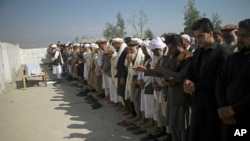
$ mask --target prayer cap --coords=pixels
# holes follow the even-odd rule
[[[135,40],[131,40],[128,44],[128,45],[133,46],[139,45],[137,44],[139,43]]]
[[[133,38],[130,40],[136,41],[138,45],[141,45],[143,41],[141,39],[137,38]]]
[[[238,26],[234,24],[228,24],[226,25],[221,28],[221,31],[230,31],[238,28]]]
[[[96,42],[96,44],[107,43],[107,40],[105,39],[98,39]]]
[[[113,40],[112,38],[112,42],[116,42],[123,43],[125,41],[121,38],[114,38]]]

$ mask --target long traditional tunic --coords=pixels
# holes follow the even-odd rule
[[[184,52],[186,53],[183,53],[179,54],[179,56],[172,58],[169,62],[168,68],[165,73],[164,78],[168,81],[167,106],[167,115],[166,113],[167,118],[166,119],[168,128],[168,132],[172,134],[172,137],[173,141],[182,141],[186,139],[187,132],[186,130],[189,125],[190,117],[190,108],[191,102],[190,95],[184,93],[183,90],[183,82],[187,73],[189,67],[191,62],[192,53],[187,51]]]
[[[132,101],[136,100],[138,97],[138,95],[136,93],[136,88],[132,88],[131,86],[131,82],[135,79],[137,79],[138,72],[133,69],[135,67],[139,65],[142,65],[144,60],[144,55],[141,49],[139,47],[135,60],[129,63],[128,68],[128,73],[127,77],[126,84],[125,99],[130,99]],[[125,63],[126,64],[127,64],[126,60]]]
[[[53,74],[56,74],[57,75],[57,79],[61,79],[62,69],[63,60],[59,49],[56,49],[54,53],[53,54],[52,60],[53,62]]]

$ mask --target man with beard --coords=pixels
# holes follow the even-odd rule
[[[137,87],[138,81],[138,72],[136,72],[133,68],[139,65],[142,65],[144,60],[144,55],[141,50],[138,46],[138,42],[137,41],[132,39],[128,44],[128,52],[126,56],[125,65],[127,67],[128,73],[126,82],[125,99],[126,100],[130,100],[133,104],[135,113],[133,113],[127,118],[134,118],[134,120],[140,120],[142,117],[140,110],[140,105],[139,100],[140,102],[139,92],[139,88]],[[136,117],[133,116],[137,115],[136,116]]]
[[[229,56],[222,70],[219,74],[217,81],[216,90],[217,101],[219,106],[218,112],[221,120],[222,120],[222,141],[235,141],[240,139],[249,141],[249,133],[246,134],[241,137],[234,137],[237,129],[245,129],[249,132],[250,126],[250,118],[249,114],[247,114],[250,110],[250,88],[249,90],[250,70],[250,19],[246,19],[239,22],[239,26],[237,36],[238,36],[238,40],[237,44],[239,52],[233,54]],[[248,137],[248,139],[245,138]]]
[[[216,141],[220,140],[220,120],[217,111],[217,104],[215,94],[215,88],[217,75],[226,59],[227,55],[225,48],[215,41],[213,37],[213,32],[214,28],[210,20],[206,18],[201,18],[194,23],[192,27],[194,34],[198,47],[194,53],[187,77],[183,84],[183,88],[185,93],[191,94],[192,100],[192,105],[191,107],[192,111],[190,128],[189,141]]]
[[[127,53],[127,46],[123,39],[121,38],[116,38],[112,39],[112,45],[115,49],[117,53],[117,55],[113,63],[113,66],[116,68],[117,72],[116,76],[114,77],[117,77],[117,93],[121,98],[122,96],[122,102],[124,105],[123,114],[126,115],[131,114],[132,104],[131,103],[129,100],[125,100],[125,92],[126,84],[127,74],[127,70],[124,64],[125,62],[126,57]]]
[[[169,48],[169,52],[172,57],[169,61],[167,69],[161,67],[157,67],[155,68],[156,70],[164,75],[164,78],[167,82],[168,87],[167,98],[167,123],[168,131],[171,135],[172,139],[172,141],[186,141],[187,137],[187,129],[189,125],[189,108],[191,103],[190,100],[190,96],[184,93],[183,90],[182,84],[189,68],[191,61],[192,56],[192,52],[187,50],[184,45],[182,41],[183,41],[181,36],[179,35],[170,35],[165,42]]]
[[[187,34],[182,34],[181,36],[184,48],[189,51],[192,52],[196,51],[195,50],[194,44],[193,46],[191,43],[191,37]]]
[[[55,86],[56,84],[60,84],[62,81],[62,77],[61,75],[63,70],[62,69],[63,60],[61,55],[61,51],[58,49],[56,44],[52,44],[51,46],[52,52],[52,56],[51,60],[52,58],[53,70],[53,74],[55,74],[57,78],[57,83],[56,81]]]
[[[141,100],[140,105],[142,114],[142,118],[140,122],[142,125],[143,123],[145,128],[150,128],[154,127],[154,120],[157,121],[157,116],[156,111],[154,107],[155,103],[154,94],[154,87],[153,89],[152,83],[153,77],[151,76],[146,76],[144,72],[140,72],[138,76],[138,80],[140,85],[141,91]],[[148,47],[149,45],[150,40],[146,40],[142,42],[141,49],[145,56],[143,67],[150,68],[150,62],[152,61],[153,53]],[[133,69],[136,70],[136,68]]]
[[[160,37],[156,37],[150,41],[149,46],[149,47],[153,53],[152,63],[151,61],[150,64],[150,69],[142,65],[137,66],[134,70],[144,72],[145,75],[154,77],[153,78],[153,80],[152,85],[154,89],[154,96],[156,101],[155,106],[158,118],[158,121],[155,121],[155,127],[151,130],[151,134],[147,136],[143,137],[143,139],[147,139],[153,137],[157,137],[162,136],[166,134],[165,128],[166,124],[166,101],[165,97],[167,93],[167,84],[165,80],[164,78],[163,80],[163,75],[155,70],[156,67],[160,66],[164,68],[167,68],[168,61],[170,57],[167,51],[166,45],[162,40]]]
[[[223,44],[226,48],[228,50],[229,54],[231,54],[237,51],[237,34],[236,36],[237,29],[237,25],[232,24],[228,24],[226,25],[223,27],[222,27],[221,31],[223,39],[224,39],[224,43]]]

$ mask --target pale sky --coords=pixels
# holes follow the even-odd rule
[[[127,36],[132,36],[132,26],[127,22],[132,19],[133,12],[138,15],[138,12],[143,8],[148,20],[148,22],[145,28],[150,28],[155,36],[158,36],[165,32],[172,32],[179,33],[183,31],[184,15],[184,8],[187,4],[188,0],[0,0],[0,41],[18,44],[23,48],[30,47],[45,47],[52,43],[57,43],[57,41],[61,41],[61,43],[66,43],[74,40],[77,36],[81,37],[86,36],[90,38],[101,38],[103,29],[104,29],[107,22],[116,24],[116,16],[119,11],[125,21]],[[250,17],[249,7],[250,5],[250,0],[196,0],[195,5],[202,15],[204,12],[209,19],[213,13],[217,12],[222,20],[222,26],[229,23],[238,24],[239,21]]]

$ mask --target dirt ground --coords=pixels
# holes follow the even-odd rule
[[[56,86],[49,84],[45,87],[40,77],[29,78],[26,90],[22,89],[23,86],[21,78],[22,75],[21,70],[13,83],[7,85],[7,90],[0,95],[0,141],[65,141],[63,140],[72,141],[126,141],[130,140],[133,141],[140,140],[140,137],[144,136],[147,134],[138,135],[134,135],[124,127],[118,126],[117,123],[127,118],[117,111],[117,109],[112,107],[104,100],[98,100],[102,105],[102,107],[98,109],[92,109],[91,105],[86,103],[83,97],[78,97],[75,95],[79,92],[80,88],[72,87],[68,81],[60,85]],[[48,73],[50,80],[52,75]],[[45,71],[50,72],[50,69]]]

